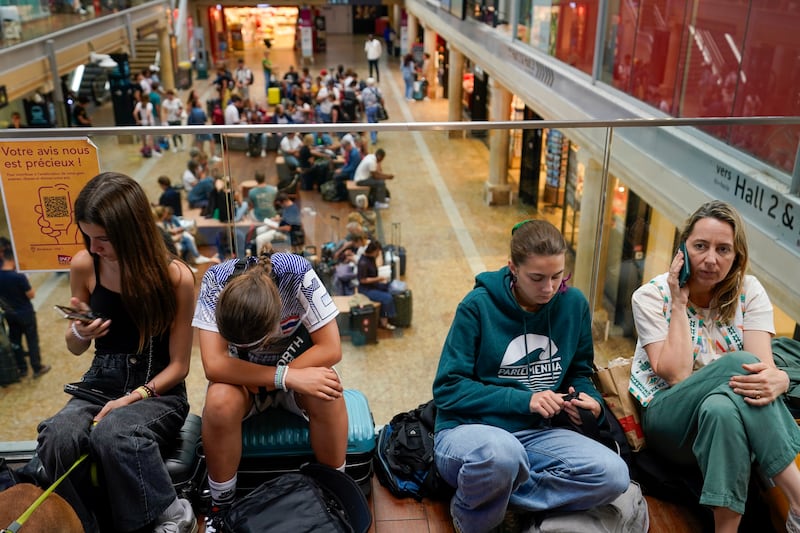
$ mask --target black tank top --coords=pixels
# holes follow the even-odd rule
[[[95,289],[90,296],[90,308],[104,317],[111,320],[109,332],[105,336],[95,339],[95,349],[97,354],[131,354],[138,353],[139,332],[122,302],[121,294],[110,290],[101,285],[99,271],[99,257],[93,255],[96,284]],[[154,339],[153,355],[168,354],[169,333],[168,332]],[[149,342],[147,338],[142,353],[149,353]]]

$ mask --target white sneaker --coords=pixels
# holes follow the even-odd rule
[[[177,153],[177,151],[178,151],[176,147],[172,147],[171,152],[173,153]]]
[[[201,255],[196,258],[195,259],[195,264],[203,264],[212,262],[212,258],[205,256]]]
[[[260,156],[261,157],[263,158],[266,157],[266,151],[264,150],[262,150]]]
[[[222,161],[222,157],[221,159],[220,157],[215,155],[210,158],[210,160],[212,163],[216,163]]]
[[[163,155],[160,151],[153,150],[152,153],[153,156],[160,157]]]
[[[389,208],[389,204],[388,203],[380,202],[375,202],[374,207],[374,209],[387,209]]]
[[[187,500],[182,498],[177,500],[181,507],[181,513],[177,516],[166,516],[163,514],[156,519],[158,523],[154,529],[154,533],[197,533],[198,529],[198,525],[191,506]]]
[[[88,14],[88,12],[85,8],[81,7],[75,12],[78,14],[82,16],[84,16]]]

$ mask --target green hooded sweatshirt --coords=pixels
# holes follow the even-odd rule
[[[533,393],[549,389],[566,393],[571,385],[576,391],[589,394],[602,404],[602,399],[590,380],[593,370],[593,349],[589,308],[587,300],[579,290],[572,288],[559,292],[536,312],[527,312],[517,302],[511,290],[511,273],[507,266],[498,271],[478,274],[474,288],[460,303],[444,345],[433,387],[433,395],[438,409],[436,423],[436,431],[464,424],[484,424],[499,427],[511,432],[543,426],[545,422],[541,416],[530,412],[529,405]]]

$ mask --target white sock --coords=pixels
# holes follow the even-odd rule
[[[237,482],[237,474],[231,479],[224,482],[216,482],[209,477],[209,487],[211,495],[212,503],[218,505],[225,505],[229,504],[233,501],[235,494]]]

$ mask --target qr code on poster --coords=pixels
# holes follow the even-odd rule
[[[48,218],[70,217],[70,212],[69,205],[66,196],[60,195],[58,196],[43,196],[42,198],[44,205],[45,216]]]

